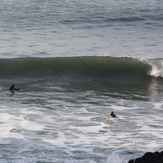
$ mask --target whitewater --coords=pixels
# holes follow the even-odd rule
[[[160,0],[108,0],[99,1],[81,0],[77,1],[73,0],[58,1],[54,0],[0,0],[0,97],[0,163],[126,163],[131,159],[142,156],[146,151],[162,151],[163,143],[163,110],[163,97],[163,33],[162,29],[163,23],[163,2]],[[20,88],[20,91],[10,92],[9,87],[14,83],[16,88]],[[105,116],[112,111],[119,117],[115,119]]]

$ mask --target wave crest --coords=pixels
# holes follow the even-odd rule
[[[163,78],[163,59],[156,59],[154,60],[150,60],[149,64],[153,67],[152,68],[149,74],[150,75],[155,77],[159,77]]]

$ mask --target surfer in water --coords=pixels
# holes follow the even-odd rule
[[[9,88],[10,92],[14,93],[14,91],[20,91],[20,89],[19,88],[15,88],[15,85],[13,83],[12,86]]]
[[[113,111],[111,113],[107,113],[106,115],[107,117],[118,118]]]

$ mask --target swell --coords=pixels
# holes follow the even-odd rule
[[[59,79],[70,80],[74,81],[81,80],[104,80],[115,82],[115,81],[122,82],[133,82],[137,81],[148,80],[152,67],[150,64],[145,61],[141,61],[138,59],[124,57],[94,56],[84,56],[80,57],[67,57],[45,58],[26,58],[4,59],[0,59],[0,79],[20,79],[24,78],[35,79],[39,78],[44,79],[50,79],[59,80]]]
[[[146,18],[134,16],[124,17],[119,17],[111,18],[104,16],[99,16],[93,17],[95,16],[88,17],[90,16],[86,17],[82,16],[84,17],[80,17],[75,19],[67,19],[60,21],[60,23],[67,24],[73,24],[80,23],[82,21],[84,23],[101,23],[105,22],[103,23],[108,22],[106,23],[111,22],[131,22],[144,21]]]

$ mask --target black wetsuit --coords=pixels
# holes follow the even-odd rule
[[[118,117],[114,114],[113,110],[110,115],[112,116],[110,117],[116,118]]]
[[[12,93],[14,93],[15,87],[14,83],[9,89]]]

